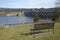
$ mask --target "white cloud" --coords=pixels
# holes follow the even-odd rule
[[[28,8],[26,7],[30,8],[34,7],[32,8],[36,7],[34,8],[39,7],[54,7],[54,4],[55,0],[1,0],[0,3],[1,1],[0,6],[3,5],[6,7],[14,7],[19,8],[17,7],[24,8]]]

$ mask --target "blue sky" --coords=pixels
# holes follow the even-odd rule
[[[42,8],[40,7],[44,8],[48,8],[55,7],[55,0],[0,0],[0,7],[11,8]]]

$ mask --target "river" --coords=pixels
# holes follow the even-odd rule
[[[12,16],[0,16],[0,24],[12,24],[23,23],[33,22],[33,18],[24,16],[24,17]]]

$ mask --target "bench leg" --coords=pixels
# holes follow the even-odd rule
[[[49,28],[48,31],[49,33]]]
[[[33,30],[33,38],[35,38],[35,35]]]
[[[56,34],[54,32],[54,28],[53,30],[53,34]]]
[[[35,37],[35,35],[33,30],[31,30],[31,35],[34,39]]]
[[[33,34],[33,38],[35,38],[35,34]]]

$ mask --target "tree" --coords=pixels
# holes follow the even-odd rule
[[[56,8],[60,8],[60,0],[56,0],[56,4],[55,2],[56,5]]]
[[[60,0],[56,0],[56,7],[54,12],[52,16],[52,20],[54,21],[58,19],[60,15]]]
[[[39,17],[37,16],[34,17],[34,22],[39,22]]]
[[[60,15],[60,10],[59,12],[60,8],[58,11],[58,8],[56,8],[52,16],[52,20],[54,21],[58,19]]]

